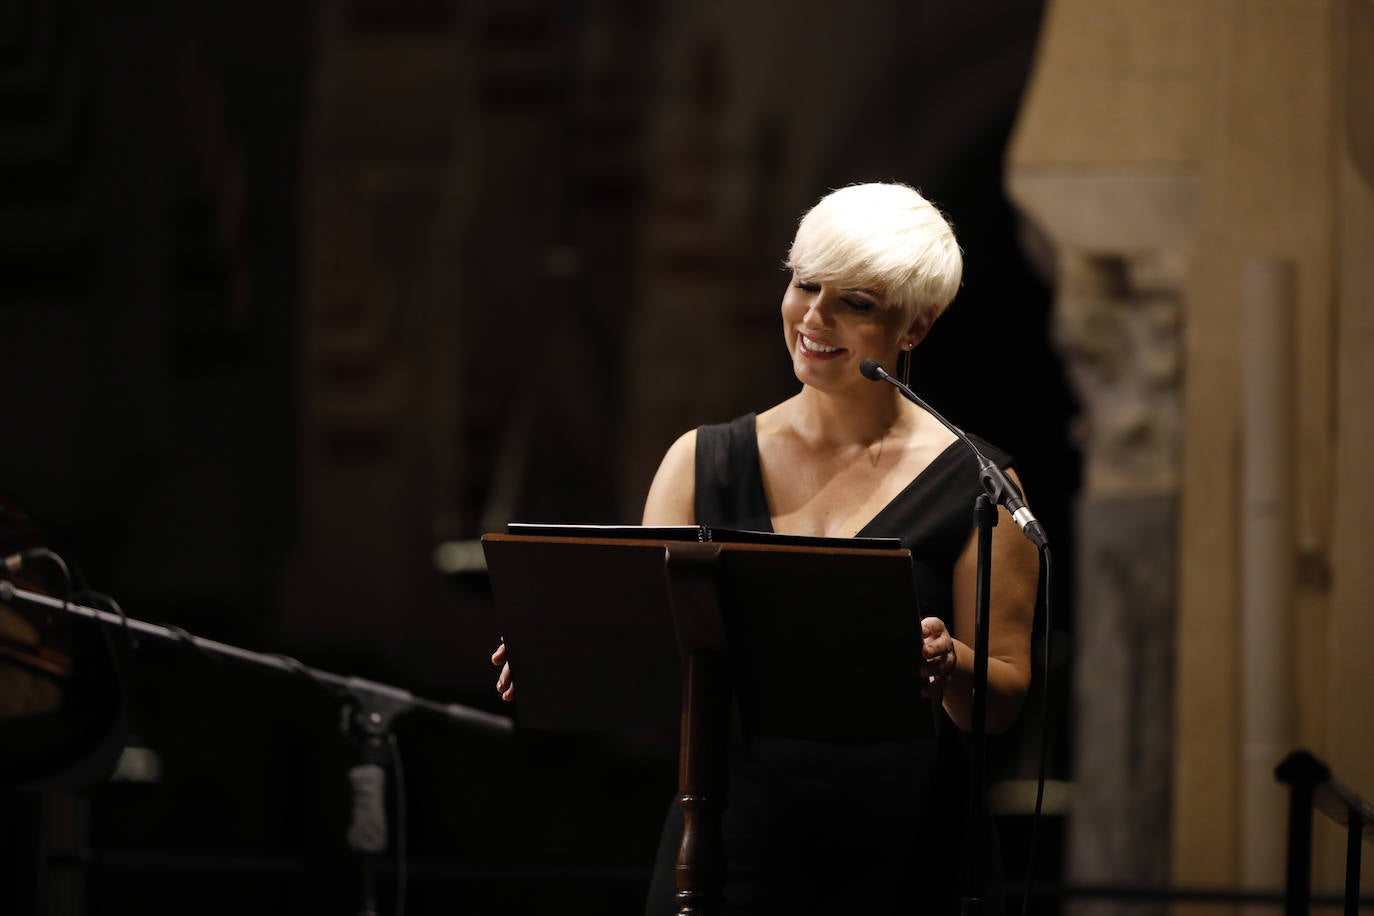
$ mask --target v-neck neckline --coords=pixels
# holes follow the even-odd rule
[[[956,447],[963,445],[956,437],[920,471],[864,525],[853,534],[845,537],[863,537],[888,512],[922,481],[936,465],[941,464],[953,453]],[[768,526],[767,532],[776,533],[772,514],[762,476],[761,455],[758,441],[757,414],[752,414],[752,435],[751,440],[753,449],[752,464],[753,484],[764,508]]]

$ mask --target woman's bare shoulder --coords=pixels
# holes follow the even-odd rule
[[[676,470],[685,464],[690,471],[694,462],[697,434],[697,429],[693,428],[680,435],[670,446],[665,454],[660,467],[670,466]]]
[[[654,477],[644,506],[643,525],[672,525],[695,524],[694,502],[695,494],[695,455],[697,431],[693,429],[681,435],[667,450]]]

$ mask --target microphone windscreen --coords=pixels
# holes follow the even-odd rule
[[[862,361],[860,365],[860,370],[863,375],[870,380],[877,381],[881,380],[884,371],[882,365],[876,360],[869,358]]]

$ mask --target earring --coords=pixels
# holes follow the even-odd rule
[[[911,364],[913,360],[913,354],[910,352],[911,348],[907,347],[899,354],[897,368],[899,376],[903,384],[909,387],[910,385]]]

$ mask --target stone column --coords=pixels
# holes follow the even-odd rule
[[[1084,405],[1085,485],[1076,509],[1079,544],[1074,711],[1078,736],[1074,756],[1075,786],[1069,832],[1069,877],[1075,881],[1160,885],[1169,881],[1169,805],[1172,766],[1173,658],[1176,594],[1177,460],[1181,413],[1178,272],[1160,252],[1130,259],[1061,253],[1061,285],[1056,307],[1059,345]],[[1118,908],[1098,904],[1079,911],[1116,912]]]
[[[1172,755],[1178,463],[1181,414],[1180,290],[1185,272],[1173,240],[1186,236],[1192,216],[1191,182],[1183,175],[1088,173],[1076,178],[1014,173],[1009,186],[1019,206],[1037,221],[1053,245],[1056,274],[1055,337],[1084,408],[1078,432],[1085,457],[1085,482],[1076,507],[1078,544],[1076,596],[1074,728],[1074,792],[1070,813],[1068,879],[1074,882],[1159,886],[1168,883]],[[1076,904],[1075,913],[1123,912],[1118,904]],[[1105,215],[1133,212],[1132,238]]]
[[[1199,195],[1195,164],[1201,110],[1196,85],[1204,54],[1196,6],[1178,3],[1112,5],[1063,0],[1048,7],[1036,66],[1008,156],[1007,186],[1056,281],[1054,334],[1083,407],[1079,431],[1086,471],[1078,505],[1074,708],[1074,789],[1070,811],[1067,880],[1076,883],[1161,886],[1169,883],[1173,757],[1174,663],[1182,410],[1182,312]],[[1075,913],[1125,913],[1123,904],[1089,900],[1072,905]],[[1131,913],[1166,911],[1162,906],[1128,908]]]

